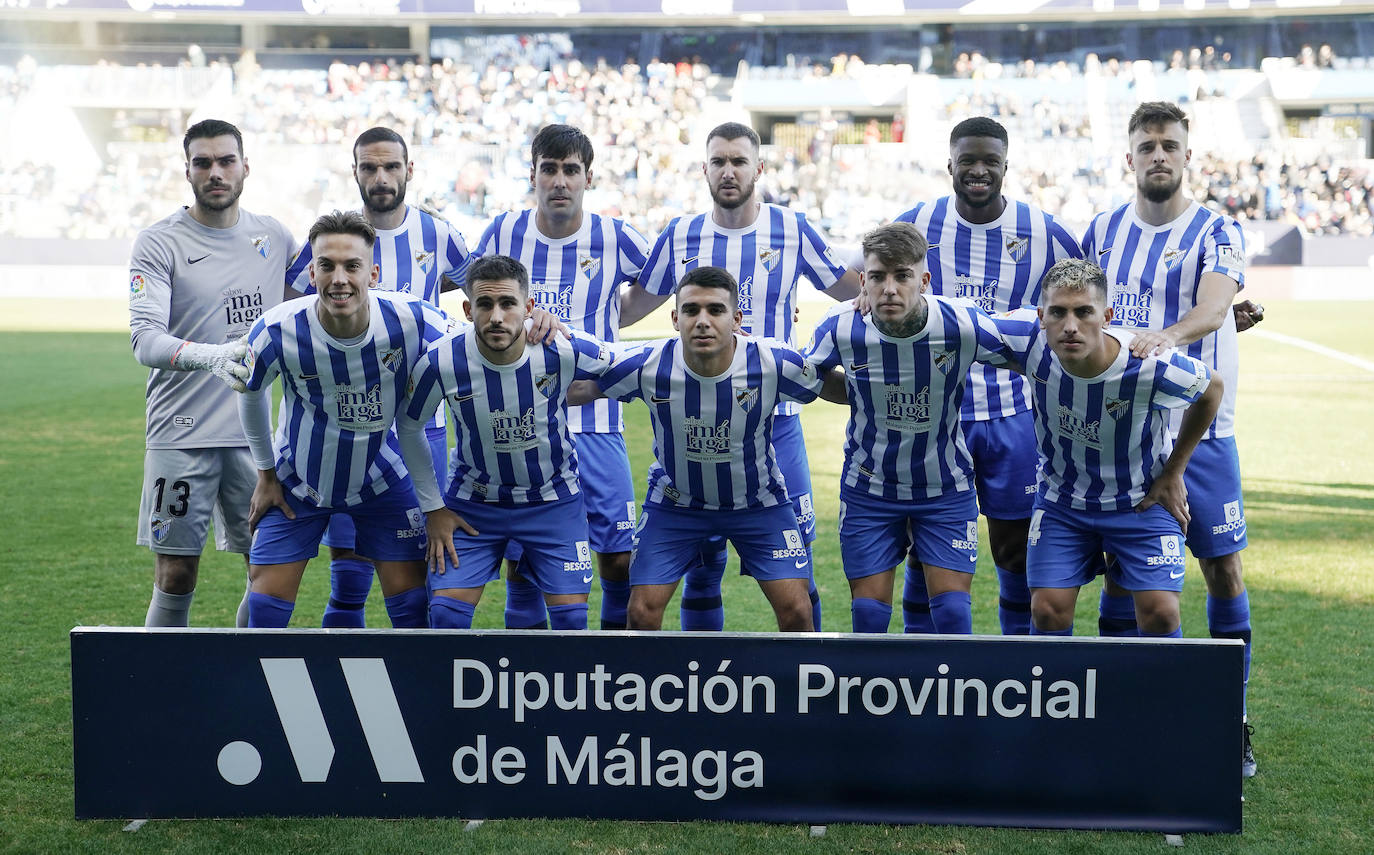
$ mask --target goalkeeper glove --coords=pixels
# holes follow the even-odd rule
[[[246,381],[250,375],[249,369],[241,363],[248,352],[247,344],[242,340],[219,345],[186,341],[171,360],[172,367],[183,370],[205,370],[217,377],[236,392],[247,392]]]

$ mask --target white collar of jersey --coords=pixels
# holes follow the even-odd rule
[[[376,290],[369,288],[366,294],[369,304],[368,328],[360,339],[341,340],[335,337],[326,330],[318,315],[317,305],[320,295],[314,293],[315,303],[311,303],[307,309],[307,321],[313,334],[317,334],[332,344],[342,349],[350,349],[360,347],[384,331],[380,317],[379,301]]]
[[[417,217],[418,213],[418,209],[413,206],[406,205],[406,214],[401,223],[396,229],[385,229],[375,228],[377,238],[392,237],[403,233],[411,228],[413,218]]]
[[[990,230],[1005,226],[1015,226],[1017,219],[1017,203],[1003,195],[1002,198],[1005,204],[1004,209],[997,219],[987,223],[973,223],[965,219],[959,214],[956,206],[957,198],[950,194],[947,209],[957,223],[973,231]]]
[[[1160,225],[1153,225],[1142,219],[1139,215],[1136,202],[1129,203],[1129,216],[1131,223],[1144,232],[1158,233],[1170,231],[1192,219],[1201,204],[1194,199],[1190,199],[1188,205],[1175,219]]]

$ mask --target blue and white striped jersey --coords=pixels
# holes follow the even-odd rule
[[[1192,202],[1176,220],[1161,226],[1148,225],[1136,216],[1134,202],[1095,217],[1083,239],[1084,254],[1105,270],[1115,315],[1113,324],[1132,329],[1160,330],[1171,326],[1195,306],[1202,274],[1216,271],[1244,287],[1245,256],[1243,232],[1235,220]],[[1206,438],[1234,436],[1235,401],[1238,382],[1238,347],[1234,316],[1228,311],[1220,329],[1183,348],[1187,354],[1200,360],[1224,378],[1225,390],[1217,417],[1208,430]],[[1176,433],[1179,423],[1175,418],[1172,428]]]
[[[1169,428],[1169,411],[1185,408],[1200,397],[1210,384],[1211,373],[1203,363],[1176,350],[1142,360],[1128,352],[1133,333],[1111,327],[1105,332],[1121,343],[1120,351],[1111,366],[1095,378],[1080,378],[1066,371],[1051,349],[1033,309],[1022,309],[994,319],[1005,342],[1025,367],[1032,391],[1041,465],[1038,492],[1041,499],[1074,508],[1101,511],[1129,510],[1142,500],[1173,449],[1173,438]]]
[[[514,213],[502,213],[487,227],[473,253],[473,257],[498,254],[516,258],[529,270],[531,294],[539,305],[571,327],[604,342],[619,341],[621,283],[636,281],[645,264],[649,243],[636,229],[619,219],[585,212],[581,228],[574,235],[560,239],[547,238],[538,231],[533,209]],[[624,432],[623,417],[619,401],[600,399],[589,404],[568,408],[568,428],[573,432]]]
[[[891,500],[929,498],[972,488],[972,462],[960,428],[960,403],[972,363],[1004,365],[1012,358],[991,318],[975,306],[928,295],[929,315],[925,326],[916,335],[898,339],[880,333],[871,316],[862,316],[849,305],[837,306],[822,319],[804,356],[823,370],[838,367],[844,370],[851,414],[847,427],[842,482],[849,487]]]
[[[1082,256],[1075,237],[1049,214],[1025,202],[1009,200],[1001,217],[988,224],[971,224],[957,214],[954,196],[946,196],[929,203],[921,203],[896,219],[915,224],[929,242],[928,268],[931,275],[930,294],[966,298],[990,315],[1038,304],[1041,280],[1052,265],[1063,258]],[[973,367],[960,416],[969,421],[1006,417],[1031,409],[1023,378],[1009,371],[986,365]]]
[[[735,335],[735,354],[729,370],[718,377],[702,377],[689,369],[682,358],[680,338],[660,340],[624,354],[598,383],[605,394],[626,401],[639,398],[648,404],[654,435],[654,461],[649,467],[646,503],[715,510],[769,507],[788,503],[787,488],[775,458],[771,442],[774,408],[781,402],[805,403],[816,399],[823,383],[815,367],[783,342]]]
[[[380,268],[378,289],[413,294],[438,307],[440,298],[440,278],[445,277],[462,285],[469,253],[462,235],[448,222],[414,206],[408,206],[406,216],[400,228],[389,230],[378,229],[373,249],[373,260]],[[313,293],[308,270],[313,254],[311,244],[307,240],[285,274],[287,286],[303,294]]]
[[[765,202],[753,224],[743,229],[724,229],[714,223],[710,213],[675,218],[657,238],[639,282],[648,292],[663,296],[673,294],[681,275],[698,266],[720,266],[736,277],[739,287],[739,308],[743,314],[741,329],[747,334],[778,339],[794,347],[793,312],[797,299],[796,284],[805,275],[819,291],[830,288],[846,273],[846,267],[802,213]],[[789,402],[782,404],[779,414],[799,414],[799,405]]]
[[[445,489],[445,499],[481,501],[515,505],[555,501],[579,492],[577,456],[567,428],[565,404],[568,387],[575,380],[599,378],[612,363],[612,351],[603,343],[579,334],[550,345],[526,345],[523,357],[509,365],[494,365],[479,353],[475,335],[470,328],[452,333],[430,348],[413,371],[404,413],[416,420],[427,418],[446,400],[452,413],[457,436],[450,467],[453,477]]]
[[[261,390],[280,374],[284,399],[275,436],[277,474],[285,487],[299,498],[325,508],[357,505],[401,483],[408,476],[392,426],[412,368],[427,348],[447,332],[449,323],[442,311],[415,296],[371,290],[369,331],[357,341],[339,342],[323,329],[316,312],[317,294],[288,302],[267,311],[249,332],[249,390]]]

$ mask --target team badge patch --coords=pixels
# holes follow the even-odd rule
[[[255,250],[265,259],[269,257],[271,249],[270,235],[266,234],[256,236],[252,236],[250,239]]]
[[[145,277],[140,273],[132,273],[130,281],[129,296],[131,300],[140,299],[146,295],[147,281]]]
[[[744,412],[749,412],[757,402],[759,397],[759,392],[758,388],[736,389],[735,396],[736,402]]]
[[[402,348],[397,348],[386,351],[383,355],[381,361],[383,367],[394,374],[401,366],[403,359],[404,353]]]
[[[579,272],[585,279],[590,280],[594,278],[599,272],[601,265],[601,259],[597,257],[583,256],[578,258],[577,267]]]
[[[1170,557],[1181,557],[1181,552],[1180,537],[1176,535],[1164,535],[1160,537],[1161,551],[1162,555]]]
[[[1029,246],[1029,238],[1013,237],[1007,237],[1004,243],[1007,255],[1016,262],[1020,262],[1025,256]]]
[[[1127,411],[1129,404],[1126,400],[1113,398],[1106,401],[1105,408],[1108,415],[1114,420],[1119,420]]]
[[[933,360],[936,368],[943,374],[948,375],[955,363],[956,359],[956,353],[951,350],[944,350],[936,353]]]
[[[767,271],[772,272],[776,267],[781,256],[781,251],[774,248],[767,248],[759,251],[759,260]]]
[[[418,251],[414,253],[414,261],[425,273],[429,273],[432,269],[434,265],[435,253],[431,251]]]
[[[1171,248],[1164,251],[1162,255],[1162,259],[1167,269],[1172,271],[1178,268],[1187,254],[1187,250],[1179,248]]]
[[[161,518],[155,515],[150,518],[151,535],[154,542],[158,543],[162,543],[169,533],[172,524],[172,520],[168,518]]]
[[[539,394],[547,397],[555,384],[556,378],[554,374],[544,374],[535,379],[535,389]]]

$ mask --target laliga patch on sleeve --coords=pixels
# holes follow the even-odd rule
[[[1231,268],[1244,268],[1245,264],[1245,259],[1243,251],[1239,248],[1231,245],[1223,245],[1218,247],[1218,257],[1220,262],[1225,266]]]
[[[129,292],[129,298],[131,301],[143,299],[146,296],[148,283],[144,275],[138,272],[131,273]]]

